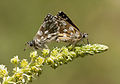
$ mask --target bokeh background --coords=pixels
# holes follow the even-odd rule
[[[13,56],[17,55],[21,58],[19,59],[25,58],[29,58],[29,52],[32,50],[28,49],[25,53],[23,50],[25,47],[24,43],[31,40],[36,33],[44,18],[48,13],[52,13],[54,15],[59,11],[63,11],[68,14],[68,15],[73,21],[80,29],[83,32],[87,32],[89,35],[89,40],[91,44],[96,43],[104,44],[109,46],[109,50],[106,52],[94,55],[95,56],[87,56],[83,58],[78,58],[74,60],[70,63],[66,65],[63,65],[59,67],[55,70],[48,66],[43,67],[43,73],[37,79],[33,80],[32,84],[86,84],[120,84],[120,30],[120,0],[0,0],[0,64],[4,64],[7,65],[8,69],[11,70],[12,65],[10,64],[10,60]]]

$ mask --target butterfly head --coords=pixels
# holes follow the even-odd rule
[[[35,41],[33,40],[28,42],[27,42],[24,44],[28,46],[26,47],[34,47],[35,45]],[[26,49],[25,47],[24,52]]]
[[[31,47],[32,47],[36,44],[35,43],[33,40],[26,43]]]
[[[82,33],[82,38],[87,38],[88,36],[88,34],[86,33]]]

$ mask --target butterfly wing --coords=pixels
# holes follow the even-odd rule
[[[48,14],[45,18],[42,25],[40,27],[38,31],[33,39],[35,42],[35,47],[40,48],[44,47],[44,44],[53,40],[57,37],[58,26],[57,19],[56,17],[50,14]]]
[[[70,19],[64,12],[60,11],[59,11],[57,15],[58,16],[65,20],[74,27],[79,31],[81,31],[79,29]]]
[[[34,47],[34,49],[40,49],[47,48],[46,45],[46,43],[51,41],[56,40],[57,42],[62,41],[69,42],[73,43],[71,42],[76,42],[82,39],[83,38],[83,34],[80,31],[78,27],[74,24],[73,23],[69,18],[64,12],[60,12],[55,16],[54,16],[50,14],[49,14],[45,17],[43,22],[35,36],[32,41],[28,42],[29,45]],[[84,36],[85,38],[85,35]]]
[[[65,41],[69,42],[73,42],[81,39],[82,37],[82,36],[80,32],[79,28],[76,28],[78,27],[74,24],[73,23],[69,18],[64,12],[60,12],[57,14],[58,20],[58,25],[60,28],[59,27],[59,32],[57,40],[59,43],[59,41],[63,41],[67,42]]]

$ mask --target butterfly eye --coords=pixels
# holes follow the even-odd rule
[[[28,44],[28,45],[32,47],[33,45],[34,47],[34,41],[30,41],[26,43]]]
[[[33,43],[31,41],[29,45],[32,46],[33,46]]]

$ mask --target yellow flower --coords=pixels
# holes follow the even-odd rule
[[[29,64],[28,63],[27,59],[23,59],[21,62],[21,67],[25,67]]]
[[[13,56],[15,57],[11,59],[11,63],[16,64],[18,64],[20,60],[19,60],[18,56]]]
[[[0,78],[2,78],[8,75],[8,72],[6,67],[4,66],[6,65],[0,65]]]
[[[43,49],[42,54],[44,58],[46,56],[49,55],[50,50],[48,49]]]
[[[37,59],[37,63],[41,65],[44,63],[44,58],[39,56]]]

